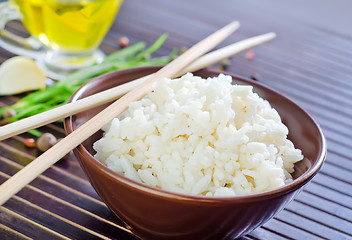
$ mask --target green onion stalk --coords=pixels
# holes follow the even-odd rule
[[[173,50],[168,56],[156,57],[152,58],[151,54],[158,50],[163,44],[167,38],[167,34],[163,34],[150,46],[146,49],[146,43],[142,41],[119,50],[107,56],[102,63],[90,66],[79,70],[69,75],[64,79],[42,90],[35,91],[27,95],[11,106],[0,108],[0,115],[3,116],[6,111],[10,109],[17,114],[3,119],[3,122],[8,123],[16,121],[54,108],[66,104],[68,100],[78,88],[91,79],[102,74],[116,70],[138,66],[159,65],[164,65],[168,63],[177,55],[177,51]],[[37,131],[31,131],[35,136],[41,133]]]

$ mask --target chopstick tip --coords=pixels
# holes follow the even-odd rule
[[[263,34],[258,36],[258,38],[259,38],[264,42],[270,41],[271,40],[275,38],[276,38],[277,34],[274,32],[268,32],[270,33]]]
[[[234,29],[238,29],[240,26],[240,22],[236,20],[232,21],[229,25],[231,25]]]
[[[278,35],[274,32],[269,32],[268,35],[269,36],[273,39],[274,38]]]
[[[236,21],[233,21],[227,24],[223,27],[223,29],[227,29],[227,31],[233,32],[237,30],[240,26],[240,25],[239,21],[235,20]]]

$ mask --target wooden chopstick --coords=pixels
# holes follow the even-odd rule
[[[239,23],[237,21],[229,24],[212,34],[192,47],[186,52],[158,71],[144,82],[138,87],[129,92],[113,103],[56,144],[22,169],[0,186],[0,206],[10,198],[52,165],[81,143],[92,135],[109,122],[120,113],[125,110],[130,102],[140,99],[151,90],[152,84],[164,78],[172,77],[222,41],[232,33],[239,27]]]
[[[84,98],[76,101],[36,115],[26,118],[4,126],[0,127],[0,141],[5,139],[44,125],[51,123],[75,114],[111,101],[115,100],[143,83],[150,76],[146,76],[118,86]],[[192,64],[177,74],[171,77],[178,77],[188,72],[193,72],[209,66],[215,63],[244,51],[248,49],[264,43],[276,37],[275,33],[268,33],[240,41],[207,54],[201,57]]]

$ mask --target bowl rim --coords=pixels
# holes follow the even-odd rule
[[[221,74],[230,75],[233,79],[237,79],[241,81],[248,82],[251,86],[256,85],[283,97],[290,102],[301,111],[313,122],[317,129],[319,134],[319,140],[321,144],[321,151],[317,160],[311,167],[310,169],[291,182],[275,189],[263,192],[232,196],[205,196],[185,194],[172,192],[157,188],[141,183],[135,181],[115,172],[99,161],[81,144],[74,149],[74,153],[78,153],[87,161],[109,177],[137,190],[158,197],[190,201],[229,203],[234,201],[239,202],[248,202],[267,199],[272,199],[296,190],[307,184],[318,172],[325,160],[327,151],[326,141],[322,130],[319,125],[309,113],[284,94],[281,93],[266,85],[248,78],[224,71],[218,71],[210,69],[204,69],[202,70],[214,74]],[[73,94],[69,100],[69,102],[76,101],[81,97],[80,95],[88,85],[95,81],[99,81],[100,79],[109,78],[128,73],[131,71],[138,71],[152,69],[156,71],[162,67],[159,66],[141,66],[137,67],[129,68],[114,71],[101,75],[91,80],[83,85]],[[74,130],[73,123],[73,116],[70,116],[64,119],[64,126],[66,134],[70,133]]]

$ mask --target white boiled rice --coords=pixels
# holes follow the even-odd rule
[[[95,157],[111,169],[133,180],[155,187],[174,192],[195,195],[218,196],[227,196],[240,195],[267,191],[284,185],[291,181],[294,163],[303,159],[300,149],[295,149],[291,141],[287,139],[288,129],[281,121],[280,117],[276,110],[272,108],[268,102],[252,92],[252,86],[231,85],[232,77],[221,74],[217,77],[205,80],[189,73],[180,78],[172,80],[166,79],[154,85],[153,91],[139,101],[131,103],[128,109],[104,128],[104,137],[94,144],[94,148],[97,152]]]

